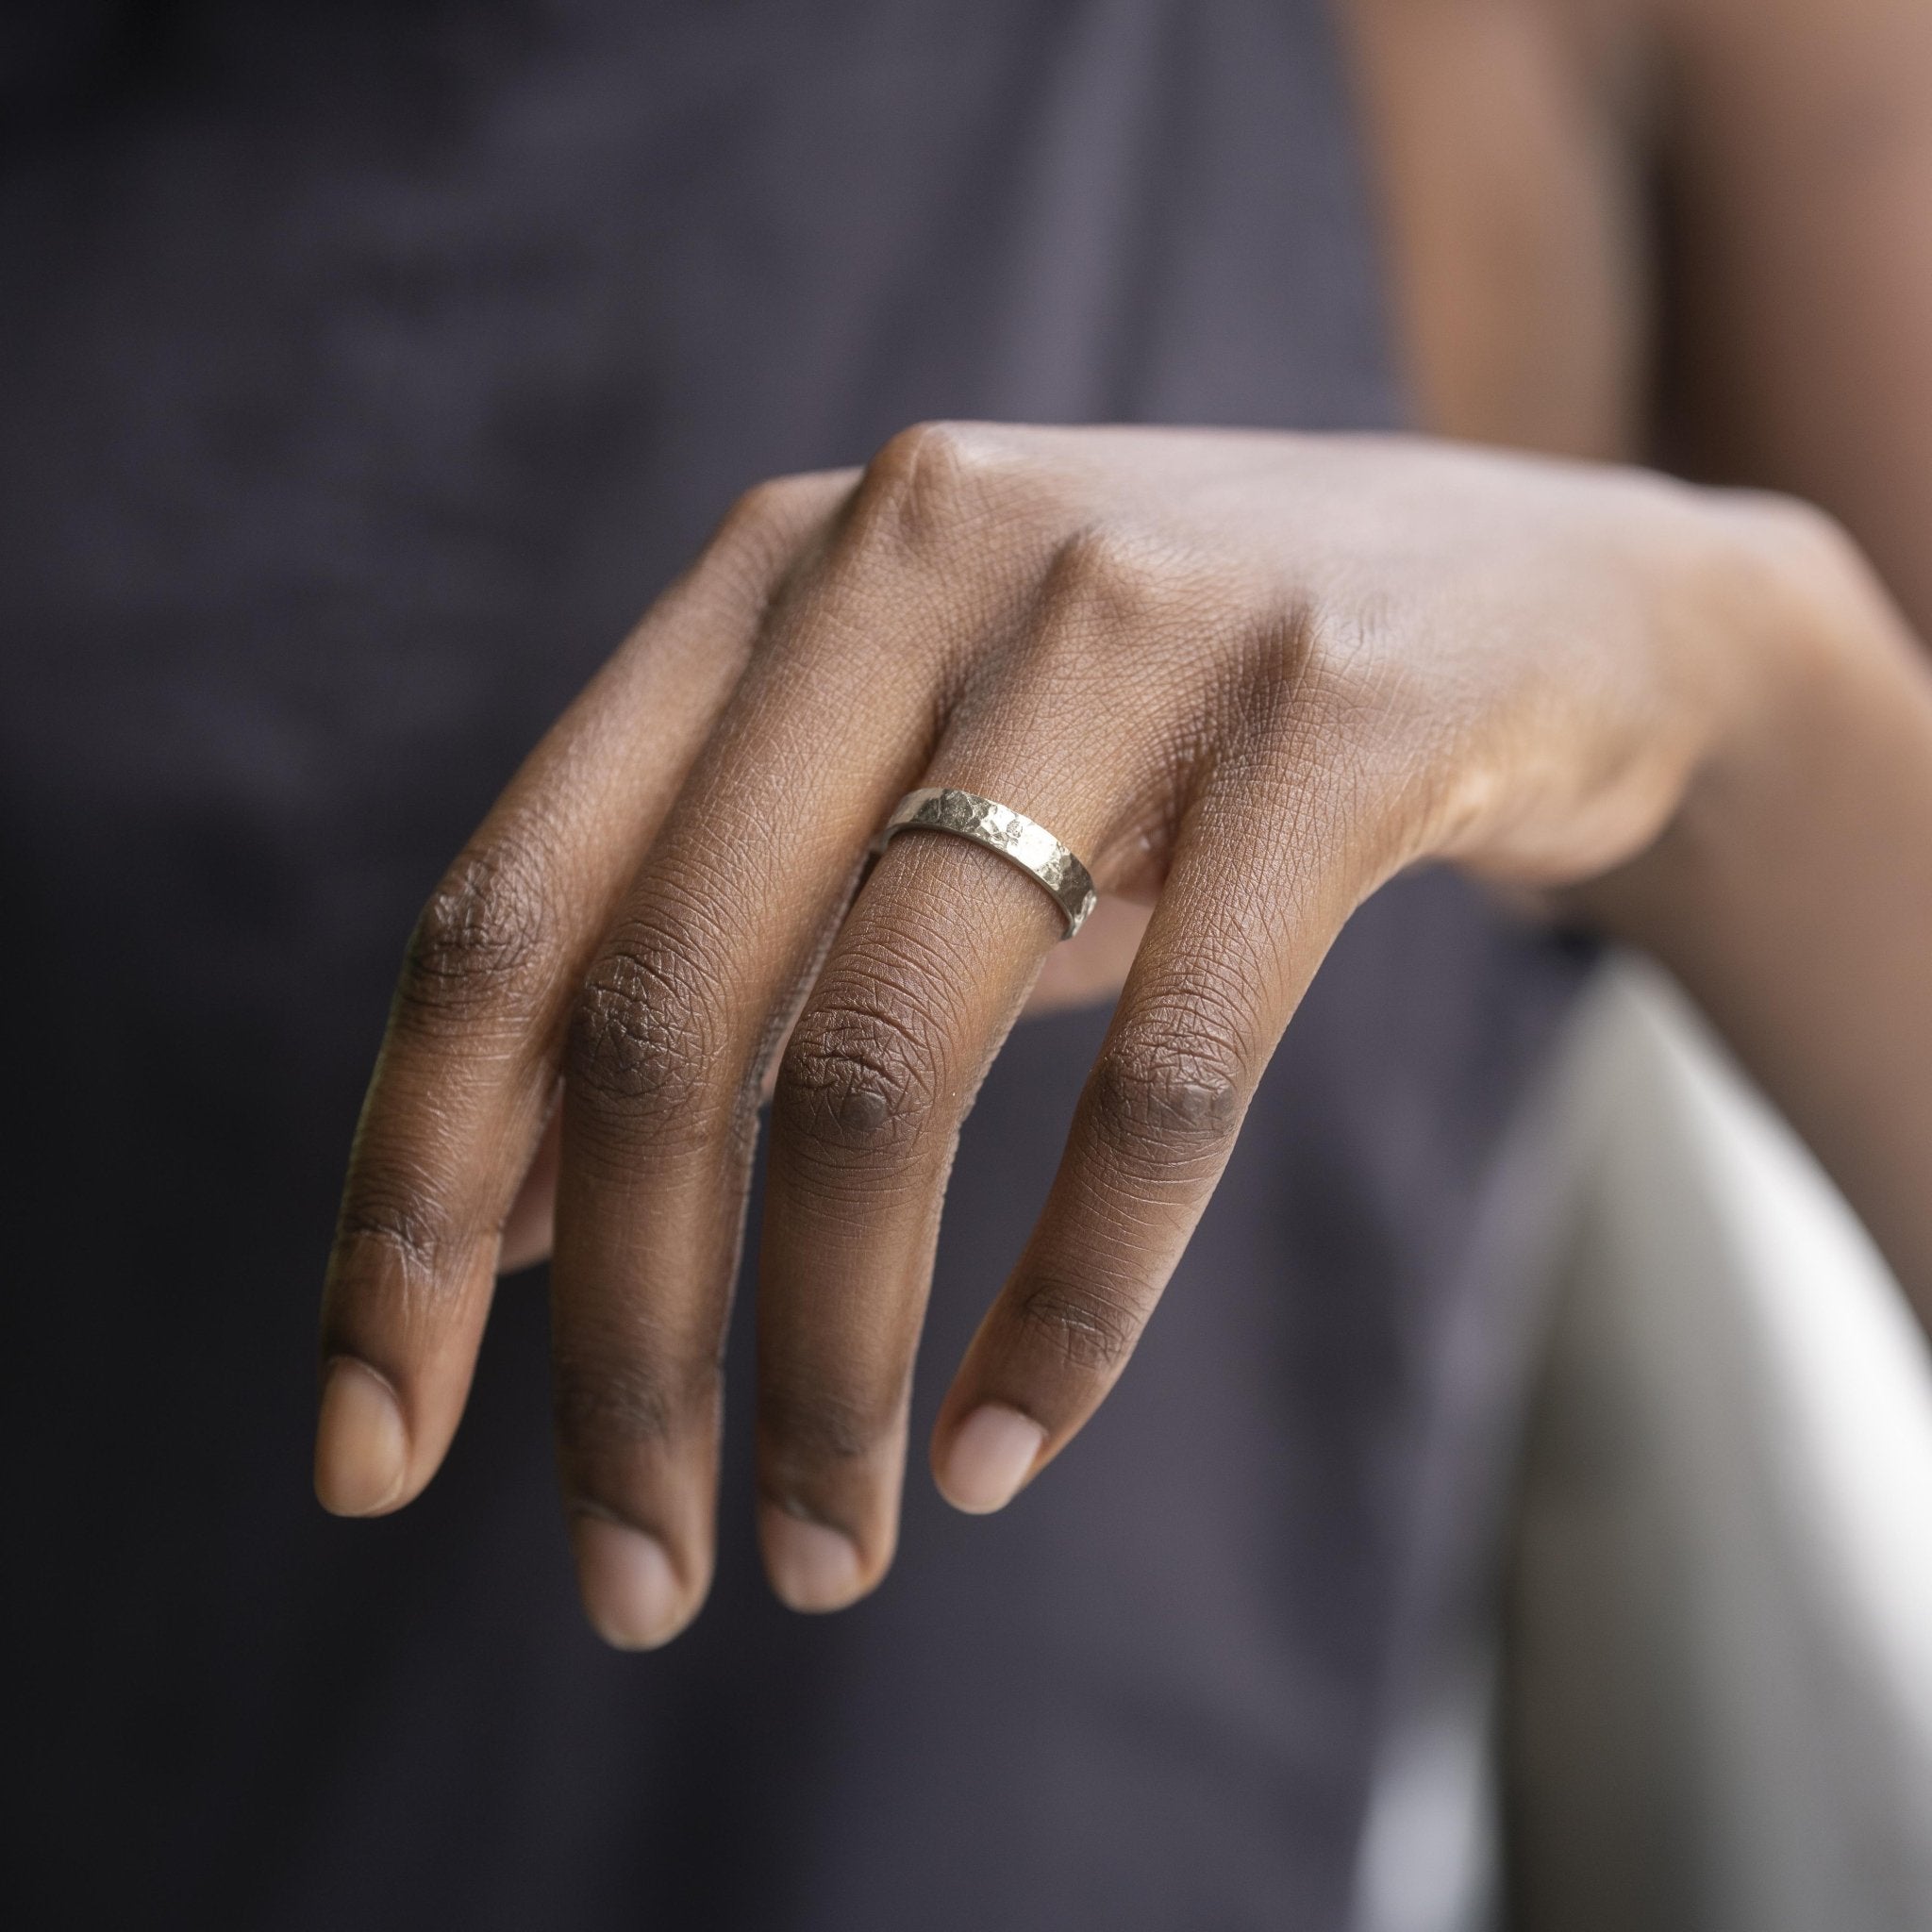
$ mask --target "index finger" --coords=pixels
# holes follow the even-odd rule
[[[358,1128],[324,1298],[321,1342],[324,1381],[315,1453],[316,1494],[335,1513],[377,1514],[406,1504],[435,1474],[459,1420],[494,1280],[501,1227],[545,1124],[573,991],[642,853],[741,672],[768,601],[807,535],[848,485],[841,477],[815,476],[764,486],[740,503],[694,567],[666,592],[525,762],[431,897],[411,937],[381,1051]]]

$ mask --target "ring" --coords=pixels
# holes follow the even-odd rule
[[[874,841],[874,853],[882,852],[894,834],[908,829],[927,829],[963,837],[1008,859],[1042,886],[1054,899],[1067,921],[1063,939],[1074,937],[1098,898],[1089,870],[1063,842],[1034,820],[996,802],[963,790],[932,788],[911,791],[901,799]]]

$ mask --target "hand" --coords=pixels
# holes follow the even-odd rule
[[[317,1490],[334,1510],[375,1514],[409,1501],[439,1466],[461,1411],[506,1230],[536,1248],[555,1190],[554,1364],[559,1468],[588,1609],[613,1642],[658,1643],[694,1614],[710,1574],[722,1349],[761,1092],[779,1050],[758,1300],[760,1538],[774,1588],[801,1609],[842,1606],[876,1584],[893,1550],[912,1362],[951,1151],[974,1090],[1061,935],[1060,913],[1035,881],[963,840],[912,832],[864,872],[871,839],[905,791],[957,784],[1031,814],[1086,858],[1103,895],[1153,908],[1041,1222],[953,1382],[931,1449],[940,1487],[962,1509],[995,1509],[1067,1444],[1116,1379],[1221,1174],[1259,1074],[1341,923],[1399,868],[1442,858],[1531,890],[1588,879],[1646,852],[1694,784],[1793,689],[1794,584],[1821,550],[1807,512],[1624,473],[1386,439],[927,426],[896,438],[862,474],[788,478],[753,491],[534,753],[435,893],[414,935],[355,1149],[325,1304]],[[525,1189],[561,1080],[560,1128]]]

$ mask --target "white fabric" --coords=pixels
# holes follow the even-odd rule
[[[1932,1926],[1932,1363],[1900,1292],[1833,1186],[1659,974],[1621,963],[1581,1013],[1564,1079],[1576,1192],[1568,1263],[1525,1463],[1510,1607],[1505,1753],[1531,1932],[1641,1926],[1652,1932],[1906,1932]]]

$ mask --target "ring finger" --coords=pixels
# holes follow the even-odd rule
[[[835,1609],[873,1588],[889,1565],[896,1533],[911,1367],[925,1306],[944,1189],[960,1124],[1043,962],[1067,928],[1053,893],[1010,860],[946,832],[908,831],[889,844],[828,951],[783,1058],[774,1097],[758,1292],[759,1535],[773,1586],[795,1608]],[[1023,813],[1093,862],[1102,890],[1146,889],[1147,845],[1136,829],[1166,814],[1152,792],[1186,780],[1159,748],[1174,736],[1172,696],[1144,683],[1133,693],[1082,703],[1096,624],[1119,615],[1095,601],[1082,567],[1050,589],[1039,640],[1013,669],[997,663],[941,744],[921,787],[958,788]]]

